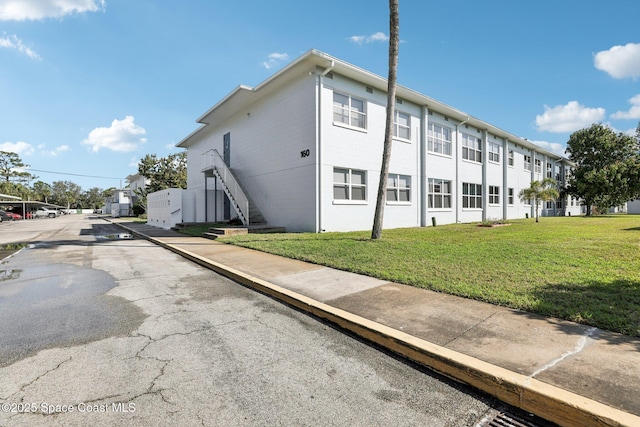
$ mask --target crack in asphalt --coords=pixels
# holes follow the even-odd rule
[[[38,381],[42,378],[58,369],[64,364],[72,360],[72,356],[71,356],[66,359],[62,361],[55,367],[39,375],[34,379],[28,383],[24,385],[15,393],[10,396],[10,397],[14,397],[15,396],[19,393],[24,391],[24,390]],[[20,400],[21,403],[23,403],[24,396],[22,396]]]

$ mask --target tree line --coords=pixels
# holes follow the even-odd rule
[[[24,163],[17,153],[0,151],[0,194],[20,197],[23,201],[37,201],[67,207],[73,209],[99,209],[104,205],[105,199],[111,196],[117,187],[112,187],[105,189],[94,187],[84,191],[79,184],[66,180],[54,181],[50,184],[42,181],[36,176],[26,171],[30,166]],[[138,173],[149,179],[149,183],[146,189],[139,195],[146,205],[146,194],[166,188],[186,188],[186,151],[175,154],[171,154],[166,157],[159,157],[154,154],[148,154],[138,163]]]
[[[523,189],[519,194],[520,200],[532,202],[535,207],[535,219],[539,222],[539,204],[543,202],[571,196],[579,199],[586,210],[586,215],[590,216],[595,211],[604,212],[610,208],[617,207],[631,200],[640,199],[640,122],[634,136],[616,132],[609,127],[601,124],[594,124],[588,128],[582,129],[571,134],[565,151],[574,164],[565,185],[558,186],[556,179],[548,177],[541,181],[533,181],[528,188]]]
[[[601,124],[593,124],[591,127],[574,132],[570,137],[567,146],[566,152],[575,165],[568,180],[567,193],[582,200],[586,208],[586,214],[591,216],[592,208],[605,209],[622,205],[630,200],[640,199],[640,122],[633,137],[621,132],[617,133],[609,127]]]

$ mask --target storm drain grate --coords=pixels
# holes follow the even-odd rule
[[[531,415],[528,419],[526,414],[519,415],[505,410],[490,409],[481,420],[477,423],[475,427],[545,427],[553,424]]]

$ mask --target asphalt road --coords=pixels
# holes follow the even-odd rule
[[[377,350],[317,320],[234,283],[146,241],[125,238],[117,227],[93,216],[71,215],[58,218],[17,222],[0,227],[0,244],[15,242],[31,243],[27,248],[2,262],[0,273],[0,426],[62,425],[67,426],[159,425],[250,426],[418,426],[472,426],[495,402],[467,388],[434,375]]]

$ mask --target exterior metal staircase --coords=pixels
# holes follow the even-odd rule
[[[245,226],[257,224],[265,224],[266,222],[260,211],[244,192],[239,183],[217,150],[213,149],[203,154],[206,156],[204,170],[211,169],[221,184],[224,191],[238,215],[238,217]]]

